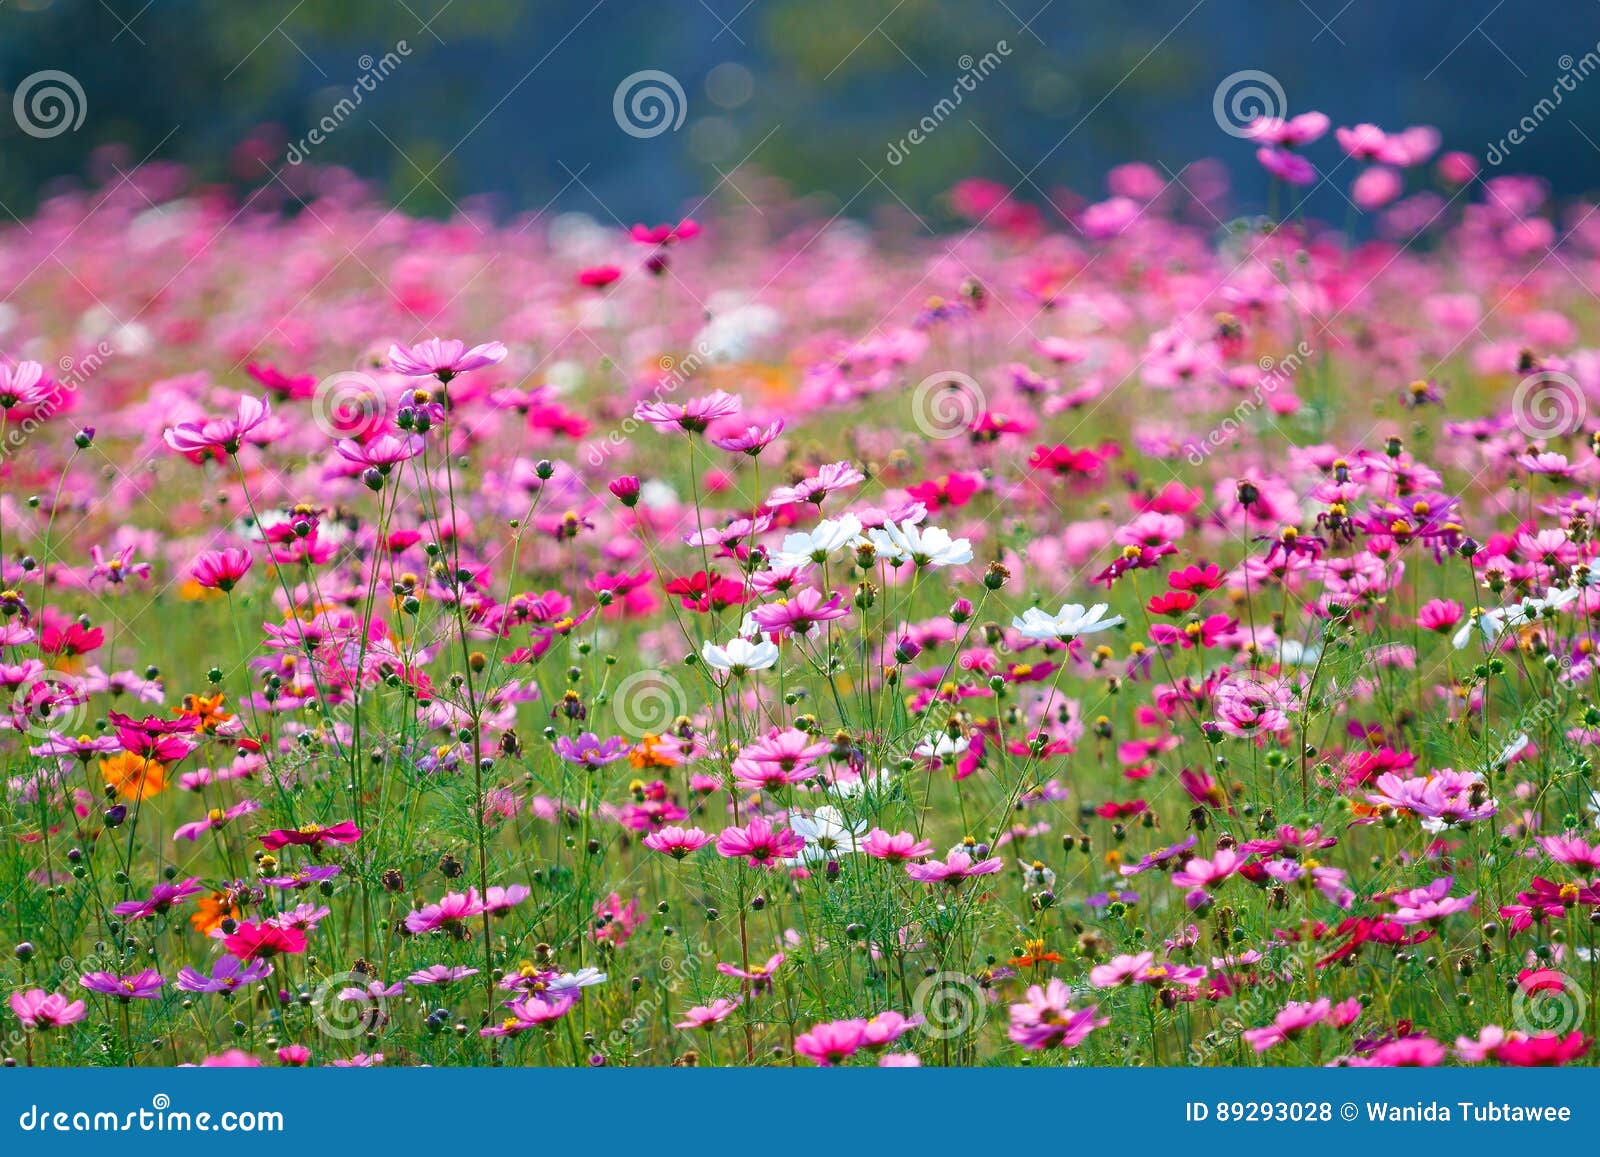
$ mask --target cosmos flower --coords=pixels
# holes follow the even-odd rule
[[[459,340],[444,340],[433,338],[412,346],[391,345],[387,355],[390,368],[396,373],[409,377],[435,377],[446,384],[460,374],[498,364],[507,356],[507,348],[499,342],[489,342],[469,348]]]
[[[13,991],[9,999],[10,1008],[27,1031],[43,1031],[54,1028],[65,1027],[83,1020],[87,1014],[87,1006],[80,1000],[70,1001],[64,996],[39,989]]]
[[[1120,616],[1106,616],[1107,604],[1097,604],[1087,608],[1078,604],[1064,604],[1053,616],[1039,608],[1029,608],[1020,616],[1013,618],[1012,627],[1025,638],[1036,640],[1069,640],[1101,632],[1118,626],[1125,620]]]

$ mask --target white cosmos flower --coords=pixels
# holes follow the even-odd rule
[[[1531,744],[1531,738],[1525,733],[1518,733],[1507,745],[1495,762],[1495,766],[1502,767],[1506,766],[1517,756]]]
[[[1110,629],[1123,623],[1122,616],[1103,617],[1108,608],[1108,604],[1096,604],[1087,608],[1078,604],[1065,604],[1054,616],[1039,608],[1029,608],[1022,616],[1013,618],[1013,628],[1027,638],[1037,640],[1068,640]]]
[[[940,732],[928,735],[914,750],[912,754],[924,758],[942,758],[963,753],[970,747],[970,741],[965,737],[952,738],[946,733]]]
[[[863,773],[852,779],[832,782],[826,785],[826,793],[842,800],[850,800],[864,797],[870,793],[882,795],[892,787],[892,774],[886,769],[880,769],[870,774]]]
[[[607,974],[593,967],[586,967],[574,972],[564,973],[548,983],[551,991],[566,991],[585,988],[605,983],[608,978]]]
[[[765,670],[774,666],[779,658],[779,646],[764,638],[755,642],[743,637],[736,637],[724,646],[718,646],[708,640],[703,645],[701,654],[706,664],[713,670],[730,673],[736,677],[741,677],[753,671]]]
[[[867,834],[868,825],[864,820],[850,825],[835,807],[824,805],[809,815],[792,815],[789,820],[790,829],[806,841],[800,859],[804,862],[815,862],[858,852],[858,841]]]
[[[1279,656],[1281,663],[1287,666],[1316,666],[1321,655],[1321,647],[1317,644],[1308,644],[1292,639],[1285,639],[1280,643]]]
[[[787,534],[780,549],[774,553],[773,559],[778,565],[795,567],[824,562],[831,553],[855,541],[861,535],[862,525],[855,516],[846,514],[837,519],[826,519],[820,522],[809,532],[798,532]]]
[[[919,527],[909,521],[898,524],[887,520],[882,527],[869,530],[867,537],[880,555],[896,562],[910,560],[918,567],[940,567],[966,564],[972,561],[973,555],[969,540],[964,538],[954,539],[946,530],[936,527]]]
[[[1475,632],[1481,635],[1484,643],[1492,643],[1499,635],[1504,627],[1507,614],[1516,607],[1508,609],[1493,609],[1468,615],[1466,622],[1460,627],[1452,638],[1452,644],[1455,650],[1462,650],[1468,646]]]

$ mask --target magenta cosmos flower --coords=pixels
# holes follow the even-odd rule
[[[777,861],[797,856],[804,846],[804,840],[789,829],[776,828],[764,818],[756,817],[742,827],[725,828],[717,837],[716,846],[719,853],[726,858],[745,858],[752,867],[772,867]]]
[[[459,340],[442,340],[434,338],[413,346],[391,345],[388,354],[390,368],[395,372],[407,377],[435,377],[446,383],[459,374],[497,364],[507,356],[507,348],[501,342],[491,342],[468,348]]]
[[[165,430],[163,437],[168,446],[180,453],[193,456],[237,454],[246,437],[265,423],[270,416],[270,404],[264,399],[244,396],[239,399],[236,417],[183,423]]]
[[[39,1031],[70,1025],[84,1019],[87,1013],[85,1002],[80,1000],[70,1001],[64,996],[39,989],[13,992],[9,1001],[11,1009],[26,1030]]]
[[[1003,865],[1002,859],[995,857],[974,861],[970,855],[961,851],[951,851],[944,862],[933,860],[923,863],[907,863],[906,872],[913,880],[926,883],[940,883],[952,886],[958,885],[967,878],[998,873]]]
[[[315,824],[302,825],[299,829],[280,829],[269,832],[259,838],[262,845],[267,851],[275,851],[286,846],[306,846],[316,850],[324,844],[347,844],[356,842],[363,832],[350,821],[344,821],[327,827]]]
[[[831,594],[826,598],[814,588],[807,587],[801,590],[793,597],[762,605],[752,612],[751,618],[762,630],[781,634],[787,632],[804,635],[820,623],[845,617],[849,613],[838,594]]]
[[[191,897],[208,891],[198,878],[190,878],[178,883],[161,882],[155,885],[148,899],[123,901],[113,906],[113,912],[132,920],[162,914]]]
[[[204,552],[193,563],[191,574],[200,587],[228,592],[232,590],[252,566],[253,558],[247,550],[235,546],[221,550]]]

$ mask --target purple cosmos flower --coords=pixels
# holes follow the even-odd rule
[[[273,966],[268,962],[260,959],[244,962],[231,955],[224,955],[214,965],[209,976],[191,967],[183,967],[178,974],[177,987],[182,991],[194,993],[233,993],[241,987],[264,979],[273,972]]]
[[[291,874],[261,878],[263,884],[288,890],[293,889],[301,889],[330,880],[341,873],[342,869],[337,865],[317,865],[298,868]]]
[[[381,981],[373,980],[364,987],[349,986],[342,989],[337,993],[337,998],[342,1001],[369,1001],[374,1003],[387,998],[401,995],[405,986],[400,982],[386,986]]]
[[[1026,991],[1024,1003],[1010,1005],[1010,1039],[1030,1051],[1038,1051],[1053,1047],[1073,1047],[1082,1042],[1093,1029],[1109,1024],[1109,1019],[1098,1017],[1096,1005],[1074,1010],[1069,1005],[1073,991],[1059,979],[1052,979],[1044,986],[1033,985]]]
[[[590,732],[583,732],[575,740],[565,736],[559,737],[555,743],[556,752],[567,762],[593,768],[602,767],[626,756],[631,746],[626,741],[618,737],[612,737],[603,741]]]
[[[126,1003],[134,999],[155,999],[165,982],[163,977],[154,969],[146,969],[138,973],[125,976],[105,971],[90,972],[80,977],[80,983],[84,988],[116,998]]]

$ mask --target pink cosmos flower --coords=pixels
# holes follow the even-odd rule
[[[38,989],[14,991],[9,1000],[11,1009],[26,1030],[41,1031],[57,1027],[64,1027],[82,1021],[88,1015],[85,1003],[80,1000],[68,1001],[65,996]]]
[[[1179,870],[1173,872],[1171,879],[1175,885],[1193,889],[1207,889],[1221,883],[1238,871],[1246,858],[1233,848],[1218,848],[1210,860],[1199,857],[1190,858]]]
[[[21,406],[30,408],[46,404],[61,389],[56,383],[45,376],[42,365],[36,361],[20,361],[14,365],[0,362],[0,408],[8,410]]]
[[[684,1013],[685,1020],[675,1023],[675,1027],[686,1029],[708,1029],[721,1022],[733,1013],[739,1006],[741,998],[736,996],[731,998],[717,998],[708,1005],[692,1007]]]
[[[896,864],[932,856],[934,846],[930,840],[919,840],[912,833],[906,832],[891,834],[880,828],[874,828],[861,842],[861,850],[868,855]]]
[[[952,850],[944,862],[933,860],[922,863],[906,863],[906,872],[913,880],[926,883],[936,883],[957,886],[967,878],[997,873],[1003,868],[1003,861],[997,857],[974,861],[972,857],[963,851]]]
[[[859,1018],[815,1024],[810,1030],[796,1038],[793,1051],[824,1067],[830,1067],[850,1058],[867,1043],[867,1021]]]
[[[668,825],[646,836],[641,842],[647,848],[670,855],[675,859],[682,859],[712,841],[711,837],[697,827],[685,828]]]
[[[269,832],[259,838],[264,850],[275,851],[287,846],[305,846],[316,850],[324,844],[349,844],[357,841],[363,832],[351,821],[342,821],[334,825],[326,826],[308,824],[296,829],[280,829]]]
[[[1245,126],[1243,131],[1246,138],[1263,142],[1267,144],[1298,147],[1313,143],[1326,133],[1330,125],[1329,117],[1320,112],[1312,111],[1286,119],[1280,117],[1264,116],[1258,117]]]
[[[1317,178],[1317,171],[1310,161],[1299,154],[1281,148],[1262,146],[1256,153],[1257,162],[1272,175],[1289,184],[1299,186],[1311,185]]]
[[[716,970],[725,975],[749,982],[751,991],[757,993],[770,989],[774,972],[784,962],[785,956],[782,952],[773,954],[764,964],[753,964],[746,968],[731,963],[717,962]]]
[[[1567,833],[1559,836],[1539,837],[1536,843],[1556,862],[1581,867],[1594,871],[1600,871],[1600,846],[1592,846],[1575,833]]]
[[[434,338],[413,346],[391,345],[388,354],[390,368],[396,373],[409,377],[436,377],[446,384],[458,374],[498,364],[507,356],[507,348],[501,342],[491,342],[468,348],[459,340],[442,340]]]
[[[871,1049],[883,1049],[896,1042],[906,1033],[924,1023],[924,1018],[917,1016],[908,1018],[894,1010],[886,1010],[868,1018],[864,1032],[864,1047]]]
[[[190,897],[204,893],[208,890],[197,878],[190,878],[180,883],[160,882],[153,887],[150,897],[143,900],[132,900],[120,902],[113,906],[112,911],[131,920],[163,914]]]
[[[404,921],[405,929],[415,935],[440,930],[455,932],[465,932],[465,922],[475,916],[481,915],[485,910],[484,903],[475,888],[469,887],[465,893],[447,893],[439,901],[408,913]]]
[[[247,436],[260,428],[270,417],[271,412],[268,400],[242,396],[239,400],[237,414],[232,418],[181,423],[166,430],[163,437],[168,446],[180,453],[197,458],[208,456],[221,457],[238,453]]]
[[[252,813],[260,809],[261,805],[257,801],[245,799],[226,809],[213,809],[201,820],[179,825],[174,831],[172,839],[194,841],[206,832],[220,828],[239,816]]]
[[[1059,979],[1051,979],[1043,986],[1033,985],[1026,990],[1024,1001],[1010,1006],[1009,1039],[1030,1051],[1040,1051],[1050,1048],[1071,1048],[1083,1042],[1094,1029],[1109,1024],[1109,1019],[1097,1016],[1097,1007],[1092,1005],[1075,1010],[1070,1007],[1072,990]]]
[[[677,428],[690,433],[704,432],[712,422],[739,413],[742,404],[738,398],[718,389],[711,394],[680,404],[657,400],[639,403],[634,410],[634,418],[666,431]]]

